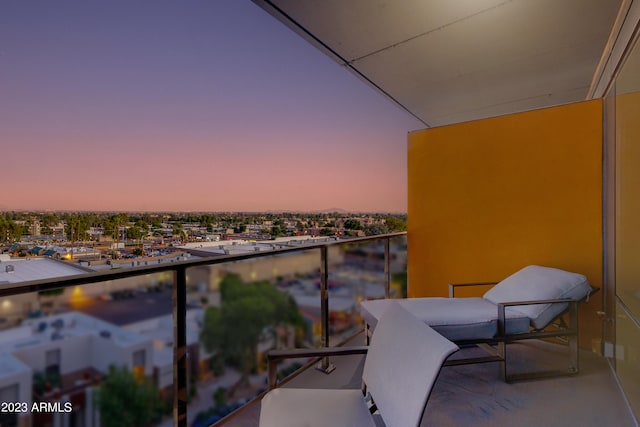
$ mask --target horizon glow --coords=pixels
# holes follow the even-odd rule
[[[352,212],[407,212],[406,132],[421,128],[422,124],[344,69],[251,2],[230,0],[210,2],[128,1],[92,2],[69,0],[53,2],[35,1],[0,3],[0,163],[5,181],[5,195],[0,202],[0,210],[210,212],[316,211],[337,208]]]

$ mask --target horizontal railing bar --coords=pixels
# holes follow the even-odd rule
[[[150,266],[130,267],[107,271],[27,281],[13,284],[7,284],[0,286],[0,297],[9,296],[55,289],[101,282],[164,272],[173,272],[180,268],[186,268],[227,263],[231,262],[305,251],[346,244],[388,239],[397,237],[406,236],[407,232],[398,232],[365,237],[338,240],[320,243],[308,244],[265,251],[213,256],[195,259],[165,263]]]

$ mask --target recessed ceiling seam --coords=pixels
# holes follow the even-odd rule
[[[376,50],[351,60],[347,62],[349,65],[368,57],[396,47],[416,39],[444,29],[467,20],[496,9],[514,1],[515,0],[508,0],[486,9],[484,9],[472,14],[453,21],[408,38],[393,44]]]

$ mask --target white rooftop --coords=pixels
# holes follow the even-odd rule
[[[27,281],[45,279],[82,274],[87,272],[75,266],[47,258],[12,258],[7,261],[4,257],[0,262],[0,284],[7,283],[17,283]]]
[[[189,253],[181,253],[170,257],[143,257],[126,259],[114,260],[109,264],[103,264],[93,263],[87,266],[89,268],[93,270],[98,271],[120,268],[128,268],[170,263],[188,260],[197,257]]]
[[[34,348],[48,343],[54,340],[63,340],[68,337],[107,334],[118,346],[127,347],[147,340],[144,336],[79,312],[69,312],[64,314],[25,320],[20,327],[0,331],[0,347],[2,351],[10,353],[19,349]]]
[[[294,237],[282,237],[271,240],[252,241],[246,240],[228,240],[212,242],[205,242],[189,243],[179,248],[187,250],[190,249],[213,254],[237,254],[267,251],[285,247],[310,245],[334,241],[337,239],[330,237],[322,237],[296,236]]]
[[[16,374],[22,372],[31,372],[31,370],[28,366],[18,359],[10,354],[6,353],[0,353],[0,371],[4,376]]]

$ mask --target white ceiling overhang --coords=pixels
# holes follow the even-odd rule
[[[623,0],[265,0],[253,0],[260,6],[396,102],[428,126],[437,126],[584,100],[590,96],[589,91]]]

